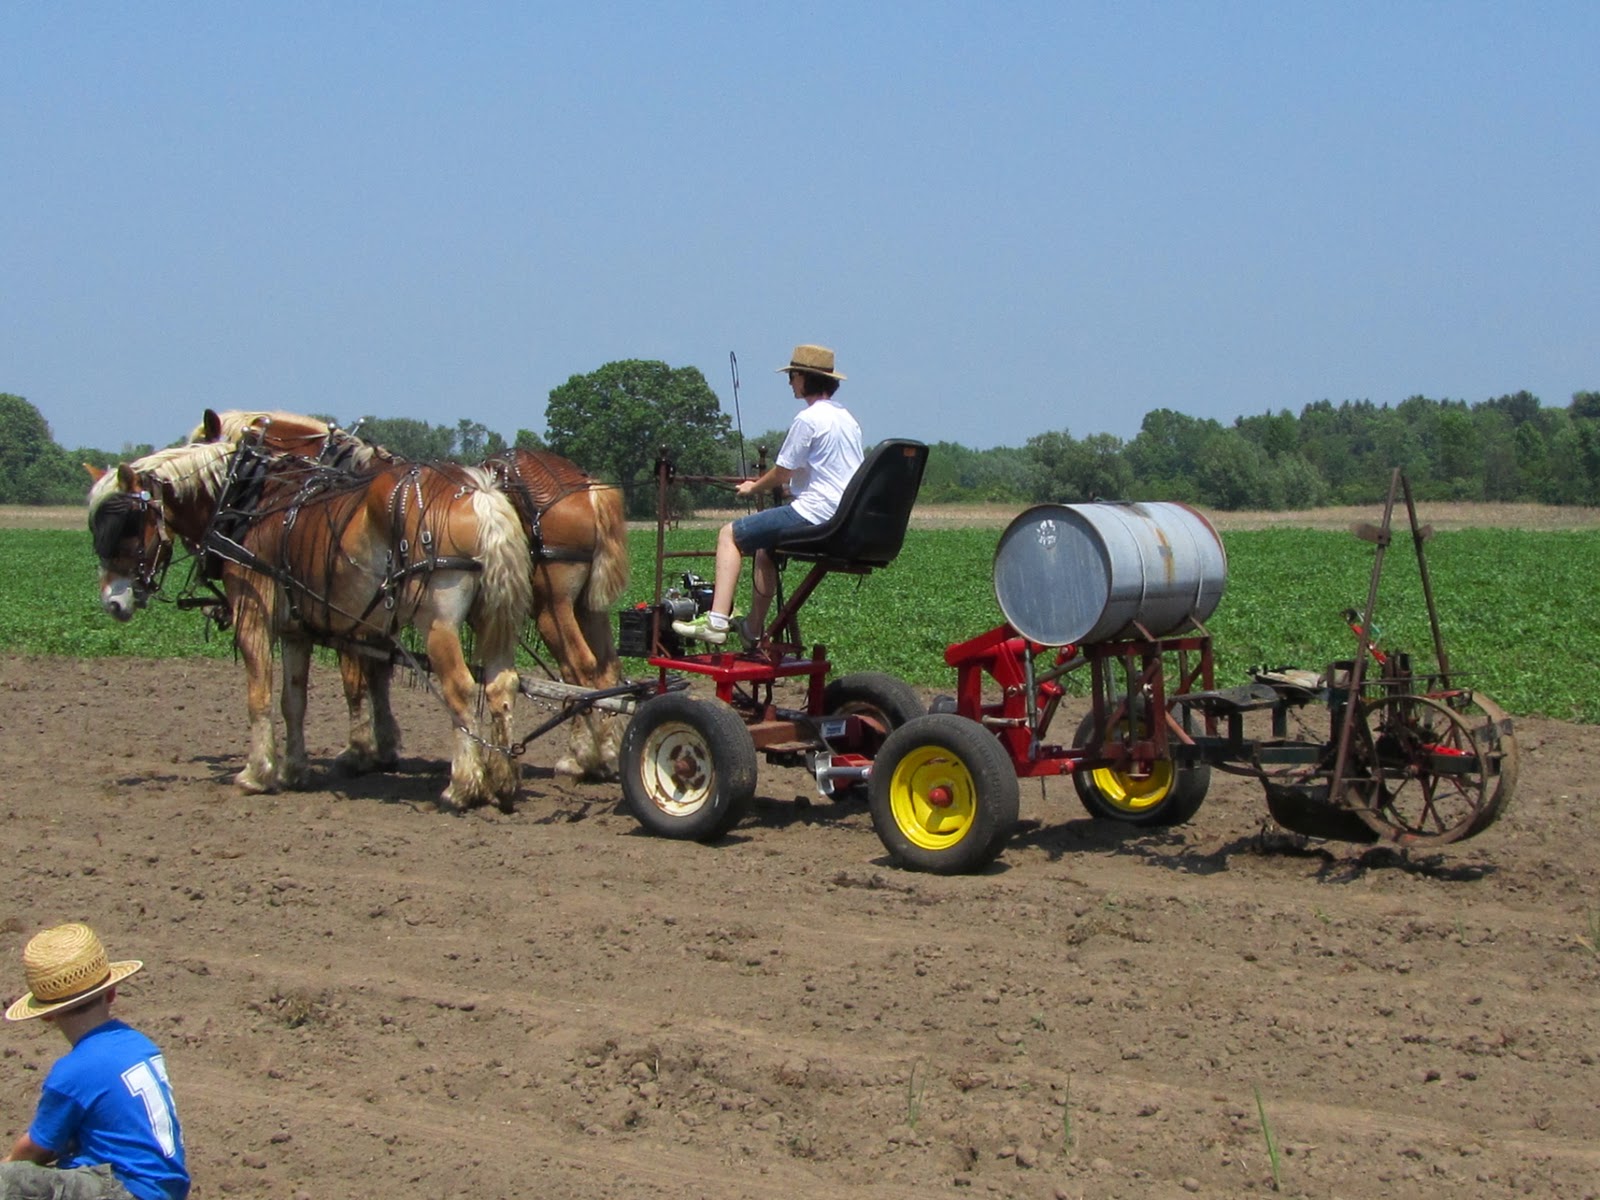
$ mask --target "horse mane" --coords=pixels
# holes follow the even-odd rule
[[[260,435],[263,445],[272,447],[272,452],[294,454],[349,470],[364,472],[403,460],[385,448],[313,416],[281,410],[228,410],[216,414],[220,424],[220,441],[236,446],[253,435]],[[203,423],[190,432],[189,441],[198,441],[207,434]]]
[[[220,440],[235,444],[249,433],[255,432],[273,423],[285,424],[305,428],[307,437],[326,437],[330,430],[326,422],[312,416],[280,410],[229,410],[216,413],[222,426]],[[206,432],[204,422],[190,431],[186,441],[197,442],[204,439]]]
[[[136,476],[149,476],[169,487],[177,501],[182,502],[204,496],[219,495],[226,479],[228,462],[234,451],[232,444],[220,443],[191,443],[157,451],[125,464]],[[108,498],[119,491],[118,471],[109,469],[91,487],[88,498],[89,515],[91,519]]]

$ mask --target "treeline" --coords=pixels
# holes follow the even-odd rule
[[[1065,431],[1037,435],[1020,448],[979,451],[939,442],[931,453],[921,496],[924,502],[989,501],[1002,502],[1075,501],[1100,498],[1184,501],[1215,510],[1283,510],[1380,501],[1395,467],[1404,470],[1418,499],[1580,505],[1600,505],[1600,392],[1577,392],[1567,408],[1545,408],[1532,394],[1521,392],[1478,403],[1412,397],[1396,405],[1321,401],[1300,410],[1238,418],[1231,426],[1165,409],[1150,412],[1131,441],[1100,433],[1077,439]]]
[[[1406,472],[1418,499],[1600,505],[1600,392],[1577,392],[1565,408],[1547,408],[1526,391],[1476,403],[1413,396],[1395,405],[1321,401],[1301,409],[1239,418],[1230,425],[1165,409],[1151,411],[1132,440],[1099,433],[1076,438],[1067,430],[1039,434],[1020,446],[979,450],[948,442],[934,443],[921,494],[923,503],[1025,503],[1103,498],[1183,501],[1214,510],[1291,509],[1381,501],[1396,466]],[[20,396],[0,394],[0,503],[69,504],[81,501],[88,485],[80,463],[109,463],[149,453],[151,446],[126,447],[115,453],[84,447],[68,450],[57,444],[40,412]],[[583,402],[551,423],[550,445],[600,476],[630,483],[648,465],[649,447],[616,462],[595,446],[616,448],[622,404],[591,384],[623,371],[645,378],[634,390],[652,391],[690,370],[629,361],[568,382],[552,399],[574,390]],[[366,418],[358,428],[362,435],[408,457],[474,462],[507,446],[503,436],[468,418],[436,425],[407,418]],[[682,404],[667,405],[643,422],[646,430],[663,434],[662,412],[671,412],[675,445],[700,434],[727,474],[737,473],[740,447],[749,455],[758,440],[776,446],[781,430],[736,442],[706,387],[708,405],[686,421]],[[512,444],[537,448],[544,444],[537,432],[519,429]]]

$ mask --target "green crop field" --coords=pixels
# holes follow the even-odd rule
[[[1600,571],[1600,532],[1486,529],[1439,532],[1427,546],[1428,564],[1452,668],[1511,712],[1600,724],[1600,631],[1589,607]],[[828,645],[836,671],[881,670],[934,690],[950,690],[955,677],[942,658],[945,645],[984,633],[1002,620],[990,580],[997,530],[990,529],[913,530],[894,566],[867,577],[835,576],[826,580],[801,613],[804,636]],[[1225,596],[1208,625],[1216,646],[1218,686],[1242,682],[1253,664],[1318,667],[1353,654],[1356,642],[1340,614],[1365,605],[1374,551],[1347,533],[1283,528],[1226,533],[1229,579]],[[93,554],[86,531],[3,529],[0,537],[0,652],[79,656],[231,655],[229,637],[210,633],[199,615],[159,601],[124,626],[99,612]],[[1382,645],[1410,651],[1419,664],[1432,662],[1431,643],[1416,562],[1408,536],[1400,536],[1387,555],[1376,615]],[[630,538],[634,582],[624,602],[650,600],[654,581],[654,531],[637,531]],[[669,536],[671,550],[710,550],[713,531],[680,531]],[[710,574],[708,558],[671,560],[668,568]],[[181,588],[188,566],[181,560],[168,575],[168,591]],[[649,668],[632,659],[624,665],[635,675]]]

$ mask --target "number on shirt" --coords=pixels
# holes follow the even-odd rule
[[[170,1086],[163,1056],[158,1054],[151,1059],[140,1062],[122,1073],[122,1078],[131,1093],[141,1101],[146,1111],[152,1133],[166,1158],[173,1158],[177,1151],[175,1124],[164,1085]]]

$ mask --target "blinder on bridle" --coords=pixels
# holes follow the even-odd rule
[[[137,603],[142,607],[149,595],[159,592],[172,556],[172,542],[167,532],[164,511],[146,487],[134,492],[116,492],[106,497],[95,513],[91,529],[94,550],[103,568],[111,570],[119,559],[126,561],[120,551],[128,540],[136,541],[138,549],[130,574]],[[154,513],[154,548],[145,527]]]

